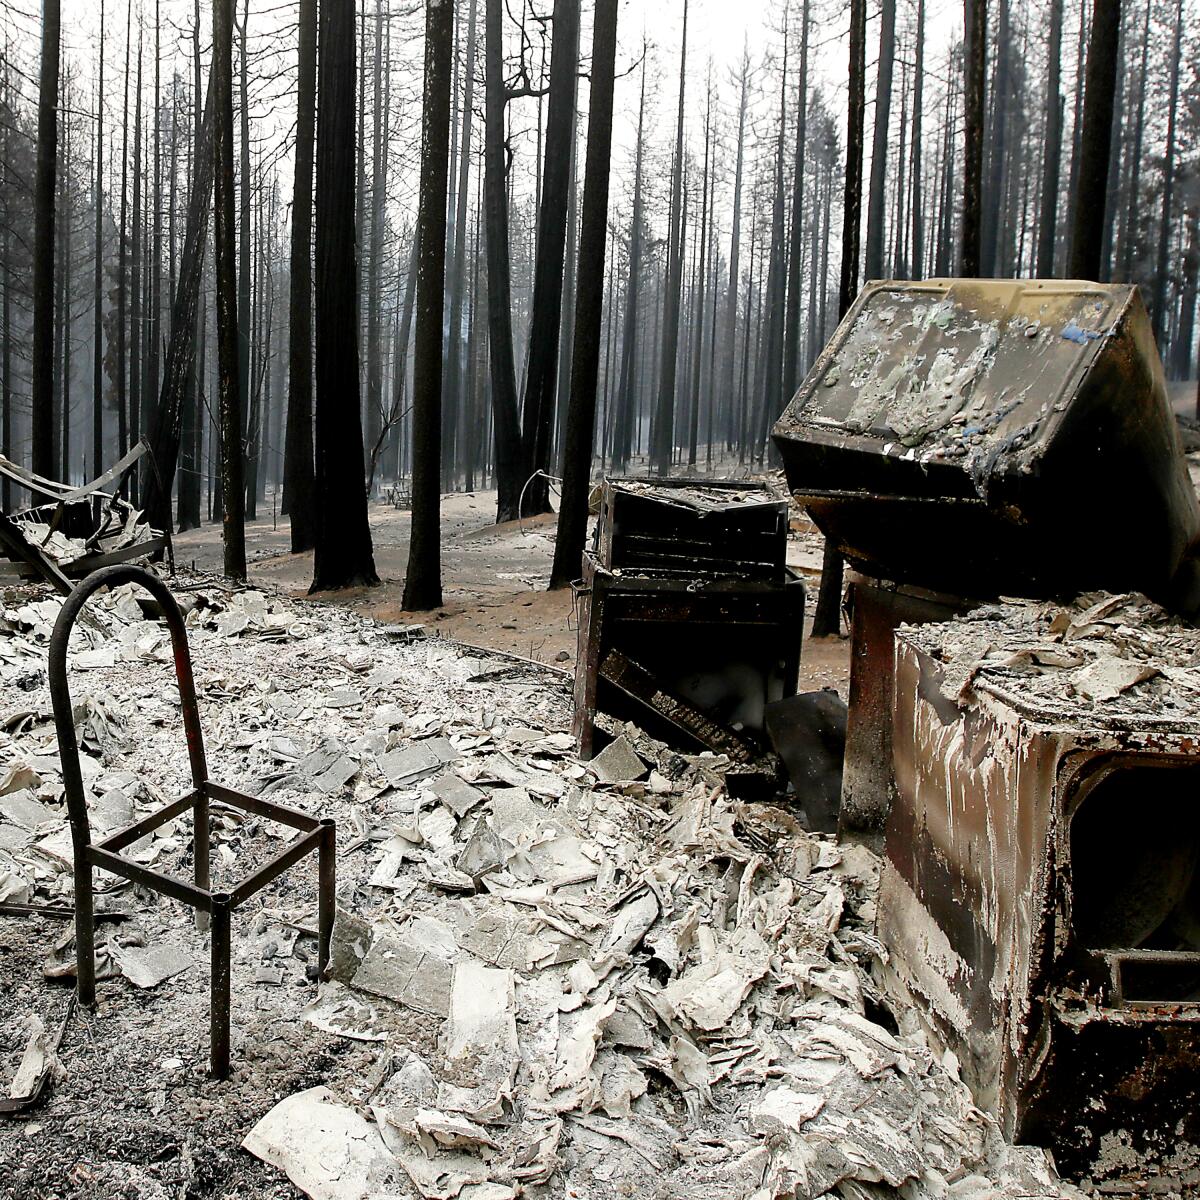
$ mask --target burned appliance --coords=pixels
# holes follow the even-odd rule
[[[796,692],[804,603],[803,582],[786,568],[787,505],[761,484],[671,479],[619,479],[604,482],[594,550],[584,554],[582,579],[576,584],[578,628],[574,731],[584,758],[601,749],[595,718],[598,710],[620,720],[631,720],[684,751],[711,750],[752,771],[767,750],[765,705]]]
[[[1200,580],[1194,552],[1200,518],[1146,313],[1135,287],[1067,281],[934,280],[917,283],[874,283],[864,289],[774,428],[790,488],[824,534],[863,578],[853,584],[851,701],[841,823],[842,833],[879,844],[894,786],[890,776],[892,631],[901,623],[942,618],[996,596],[1072,596],[1090,588],[1137,589],[1184,613],[1200,612]]]
[[[1118,596],[1064,610],[1050,603],[988,606],[961,620],[903,630],[896,635],[894,751],[898,794],[889,816],[876,931],[890,952],[884,970],[889,989],[914,1000],[942,1045],[954,1052],[979,1104],[997,1114],[1007,1138],[1051,1147],[1060,1170],[1120,1196],[1129,1181],[1172,1193],[1200,1163],[1200,731],[1200,635],[1138,597]]]

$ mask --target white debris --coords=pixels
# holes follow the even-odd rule
[[[109,953],[114,963],[134,986],[144,989],[154,988],[163,982],[189,969],[193,964],[193,955],[182,947],[171,945],[148,947],[129,945],[123,946],[114,942],[109,945]]]
[[[315,970],[315,866],[299,865],[262,895],[254,936],[235,934],[234,1019],[297,1062],[296,1036],[318,1047],[340,1037],[342,1054],[318,1054],[330,1086],[296,1093],[269,1110],[244,1143],[310,1196],[335,1200],[417,1194],[432,1200],[512,1200],[519,1194],[768,1200],[833,1192],[843,1200],[1066,1196],[1041,1151],[1008,1148],[957,1077],[917,1034],[891,1032],[865,1015],[877,945],[871,934],[878,861],[808,833],[783,809],[732,800],[714,757],[677,755],[630,727],[614,731],[623,761],[604,782],[571,755],[569,691],[557,675],[437,639],[403,640],[347,610],[214,587],[196,593],[187,619],[213,779],[337,821],[338,908],[329,980],[302,991]],[[161,627],[147,619],[127,588],[94,598],[95,627],[79,625],[70,654],[92,666],[74,682],[90,804],[99,822],[136,820],[192,786]],[[44,674],[46,643],[60,602],[42,598],[0,610],[0,696],[19,696],[20,711],[0,735],[0,898],[69,903],[71,847]],[[129,890],[120,899],[136,911],[145,946],[114,932],[97,943],[127,975],[159,980],[151,996],[110,984],[92,1041],[116,1046],[133,1010],[163,1009],[164,1030],[183,1013],[206,1032],[208,995],[202,981],[159,973],[168,947],[207,967],[188,909]],[[214,871],[242,878],[287,844],[272,823],[214,806]],[[1042,631],[1067,665],[996,668],[1066,675],[1087,665],[1127,614],[1120,604],[1082,614],[1071,637]],[[192,826],[185,815],[138,845],[161,869],[188,878]],[[1102,705],[1119,709],[1136,697],[1189,686],[1186,655]],[[71,974],[69,932],[47,973]],[[287,987],[246,987],[264,969]]]
[[[283,1170],[294,1185],[312,1200],[366,1200],[395,1188],[397,1180],[396,1164],[384,1145],[377,1127],[341,1102],[323,1085],[284,1098],[262,1117],[242,1142],[242,1146],[255,1156]]]
[[[376,1008],[336,980],[330,980],[321,984],[318,997],[305,1007],[301,1015],[307,1023],[326,1032],[351,1039],[369,1042],[387,1041],[388,1033],[380,1028],[381,1015]]]
[[[462,962],[455,967],[446,1033],[445,1056],[438,1107],[465,1113],[483,1122],[499,1120],[503,1113],[503,1103],[511,1094],[519,1059],[512,971]]]

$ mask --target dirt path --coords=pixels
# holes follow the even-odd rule
[[[406,612],[401,605],[410,534],[410,514],[380,501],[370,503],[369,518],[381,587],[320,594],[317,598],[342,604],[382,622],[424,625],[430,634],[570,667],[575,658],[576,631],[570,590],[547,591],[556,530],[553,515],[500,525],[493,524],[496,492],[450,493],[442,497],[443,606],[430,613]],[[300,602],[306,599],[312,575],[312,553],[290,555],[288,518],[271,518],[269,496],[264,517],[246,525],[250,583],[279,590]],[[849,653],[846,639],[805,639],[801,665],[801,690],[832,687],[847,695]],[[209,525],[175,537],[177,562],[220,572],[222,551],[220,525]],[[789,544],[788,563],[806,575],[811,606],[816,594],[821,557],[819,535],[804,521]]]

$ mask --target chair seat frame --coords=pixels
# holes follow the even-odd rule
[[[210,927],[211,982],[210,1003],[210,1074],[219,1080],[228,1077],[230,1067],[231,973],[231,914],[295,863],[315,852],[318,858],[318,970],[323,978],[328,965],[335,905],[336,873],[336,836],[334,820],[313,816],[279,803],[251,796],[209,780],[184,617],[167,584],[145,567],[120,564],[93,572],[73,589],[60,610],[50,640],[48,674],[73,846],[77,984],[78,1002],[92,1008],[96,1001],[94,937],[93,870],[102,869],[194,908],[199,928]],[[67,671],[67,652],[71,631],[86,602],[97,590],[126,583],[138,584],[157,601],[170,633],[193,785],[193,790],[99,841],[92,840]],[[212,891],[210,884],[211,807],[214,802],[298,830],[298,836],[229,891]],[[189,881],[123,857],[121,851],[191,809],[193,819],[193,879]]]

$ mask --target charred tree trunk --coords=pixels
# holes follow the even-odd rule
[[[172,306],[169,338],[160,395],[152,419],[149,438],[156,469],[147,473],[143,503],[148,521],[155,529],[171,528],[171,493],[178,463],[181,439],[185,436],[183,414],[192,399],[188,393],[195,385],[200,299],[204,271],[205,243],[213,185],[213,119],[214,90],[211,83],[204,117],[197,141],[178,280]],[[182,484],[181,480],[180,519],[183,527]]]
[[[366,346],[367,370],[365,446],[367,454],[366,470],[370,472],[370,451],[378,442],[383,421],[381,277],[385,212],[386,172],[385,167],[383,76],[384,11],[383,0],[375,0],[375,34],[373,80],[373,100],[370,241],[367,288],[367,327]]]
[[[578,575],[585,541],[602,324],[618,5],[618,0],[597,0],[594,24],[589,123],[584,180],[571,375],[571,385],[563,452],[564,476],[550,588],[565,587]]]
[[[524,455],[522,517],[550,512],[548,480],[535,473],[549,471],[560,327],[571,149],[574,137],[574,99],[578,56],[579,0],[555,0],[544,164],[524,398],[522,436]]]
[[[987,44],[987,0],[965,0],[964,67],[964,170],[959,274],[964,277],[978,277],[981,271],[982,227],[983,138]]]
[[[739,288],[740,284],[741,215],[745,149],[745,131],[748,107],[748,95],[750,71],[748,51],[744,51],[741,68],[737,145],[730,241],[729,273],[724,330],[724,381],[722,391],[730,442],[734,442],[737,423],[737,403],[735,386]]]
[[[887,154],[890,131],[890,110],[895,48],[895,0],[882,0],[875,117],[869,189],[864,271],[865,279],[869,281],[881,278],[884,270],[884,238]]]
[[[472,146],[477,17],[477,0],[470,1],[466,47],[463,123],[459,155],[453,248],[454,255],[450,286],[451,308],[446,358],[447,376],[444,392],[442,463],[443,478],[448,481],[454,477],[456,457],[455,452],[460,427],[459,414],[465,399],[463,388],[463,351],[462,330],[466,297],[466,252],[468,195]],[[469,438],[472,430],[464,427],[462,436]]]
[[[664,303],[660,377],[651,458],[658,475],[666,476],[670,472],[674,443],[674,414],[680,316],[680,297],[682,281],[682,189],[684,146],[683,140],[685,104],[688,0],[684,0],[675,149],[672,168],[671,204],[668,230],[666,294]]]
[[[254,450],[250,430],[254,417],[251,375],[251,331],[254,319],[252,283],[254,276],[251,245],[252,231],[252,199],[253,185],[250,156],[248,79],[248,18],[249,0],[243,0],[242,21],[238,29],[239,55],[239,85],[238,118],[239,125],[238,212],[238,352],[239,395],[242,407],[243,431],[242,437],[243,477],[253,470],[247,460]]]
[[[513,345],[505,128],[506,95],[503,74],[503,0],[485,0],[485,101],[484,192],[487,269],[487,300],[490,385],[494,420],[497,523],[517,518],[523,480],[521,469],[522,458]]]
[[[808,49],[810,26],[810,0],[803,0],[799,92],[797,99],[797,124],[793,171],[788,269],[787,300],[783,376],[783,398],[786,404],[796,389],[800,361],[804,228],[804,189],[807,131],[808,80]]]
[[[1094,0],[1089,45],[1079,167],[1072,225],[1071,253],[1068,273],[1072,278],[1090,280],[1099,278],[1105,222],[1105,203],[1111,146],[1114,98],[1118,64],[1121,0]],[[1169,134],[1167,157],[1168,178],[1172,169],[1172,149]]]
[[[629,249],[628,278],[626,289],[621,363],[614,412],[610,462],[613,470],[625,470],[630,457],[633,439],[635,381],[638,363],[637,344],[644,215],[643,185],[645,86],[645,63],[643,59],[635,159],[634,182]]]
[[[291,553],[300,553],[313,548],[315,540],[313,429],[312,267],[313,170],[317,52],[317,0],[299,0],[297,108],[290,258],[288,355],[288,397],[285,445],[283,508],[290,516]]]
[[[453,0],[427,6],[418,242],[418,264],[414,366],[412,530],[403,601],[404,609],[418,611],[439,607],[442,602],[439,515],[440,491],[440,412],[442,379],[446,249],[454,11]]]
[[[246,578],[242,434],[237,295],[232,58],[233,0],[213,0],[214,33],[212,79],[215,144],[215,257],[217,288],[217,309],[219,412],[222,453],[221,486],[225,576],[235,579]]]
[[[98,65],[97,112],[95,136],[95,179],[93,199],[95,208],[93,318],[92,431],[91,475],[95,479],[103,470],[103,285],[104,233],[103,175],[105,2],[101,0]]]
[[[142,393],[143,321],[142,259],[143,249],[142,226],[143,222],[142,161],[142,106],[143,52],[140,15],[135,86],[132,215],[132,232],[130,250],[130,284],[129,417],[129,441],[132,446],[141,438],[144,421]],[[127,478],[133,503],[139,503],[139,479],[136,470]]]
[[[320,7],[316,168],[316,268],[315,272],[316,390],[315,436],[316,458],[316,519],[313,591],[377,584],[364,483],[358,338],[359,280],[355,248],[355,66],[356,44],[353,0],[324,0]]]
[[[1040,212],[1038,229],[1037,274],[1045,279],[1054,275],[1055,247],[1057,228],[1062,135],[1061,60],[1062,28],[1062,0],[1050,0],[1050,19],[1046,100],[1044,117],[1045,129]]]
[[[709,187],[712,168],[712,119],[713,89],[711,75],[708,81],[704,133],[705,148],[701,187],[700,237],[696,264],[692,326],[692,363],[691,367],[688,448],[688,467],[694,467],[697,462],[702,359],[704,339],[704,315],[706,303],[706,264],[708,252],[709,220]]]
[[[926,273],[925,262],[925,223],[923,180],[923,138],[924,52],[925,24],[925,0],[918,0],[916,18],[913,115],[911,150],[912,167],[911,216],[911,270],[913,279],[923,279]]]
[[[996,46],[996,62],[993,80],[990,130],[987,163],[988,168],[986,193],[982,198],[981,267],[990,277],[1003,274],[999,261],[1001,246],[1000,230],[1004,219],[1004,182],[1010,89],[1011,27],[1009,5],[1011,0],[996,0],[998,7]]]
[[[60,31],[60,0],[44,0],[39,90],[34,201],[34,230],[32,250],[33,310],[31,407],[32,419],[32,465],[34,472],[49,478],[54,476],[54,355],[55,213],[58,146]]]
[[[1168,258],[1175,175],[1175,149],[1183,16],[1182,0],[1176,0],[1176,9],[1170,75],[1166,147],[1165,154],[1161,213],[1152,299],[1152,325],[1155,339],[1163,350],[1167,304]],[[1097,5],[1119,4],[1119,0],[1097,0]],[[1089,56],[1089,91],[1091,84],[1091,65]]]
[[[195,284],[197,301],[193,323],[193,335],[196,348],[192,356],[183,402],[184,412],[181,423],[181,475],[178,488],[177,517],[179,531],[200,527],[201,522],[204,420],[203,385],[206,321],[203,285],[203,270],[199,270]],[[194,0],[192,37],[193,47],[193,141],[194,151],[188,187],[192,189],[201,160],[199,150],[203,134],[205,104],[202,100],[201,69],[200,0]],[[181,255],[177,279],[173,263],[172,305],[178,293],[184,266]],[[204,245],[206,216],[199,230],[200,245]],[[175,337],[174,316],[170,337]],[[211,171],[211,140],[208,152]],[[185,250],[187,243],[187,227],[185,222]],[[211,175],[208,190],[211,195]]]

